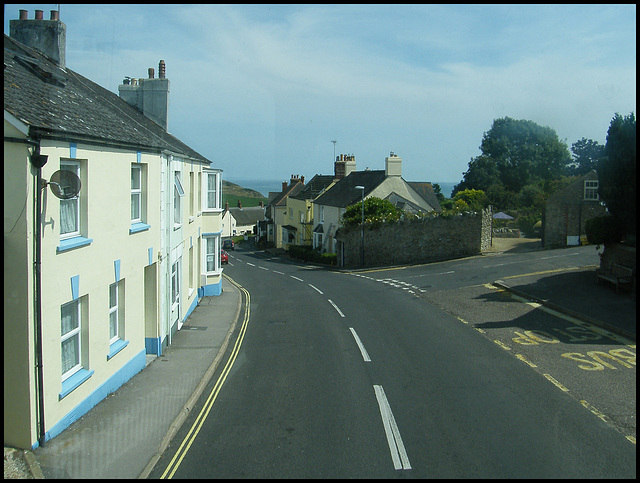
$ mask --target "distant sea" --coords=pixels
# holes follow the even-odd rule
[[[257,191],[264,195],[264,197],[268,197],[269,192],[281,192],[282,188],[282,183],[286,179],[279,180],[259,179],[237,178],[223,178],[225,180],[243,187]],[[440,186],[442,194],[447,198],[451,198],[451,193],[453,189],[458,182],[437,182]]]

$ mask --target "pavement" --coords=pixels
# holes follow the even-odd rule
[[[224,277],[222,295],[215,297],[205,297],[188,318],[164,355],[149,361],[147,367],[59,435],[34,451],[25,451],[25,459],[33,476],[37,478],[146,478],[162,452],[170,442],[198,398],[220,362],[239,317],[242,298],[239,290]],[[616,293],[614,288],[596,284],[595,268],[581,268],[559,272],[535,274],[494,282],[502,288],[588,322],[598,325],[634,341],[636,336],[636,293]]]

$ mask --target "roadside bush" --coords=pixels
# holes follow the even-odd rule
[[[517,225],[521,232],[523,232],[527,236],[534,236],[534,231],[533,227],[540,220],[540,216],[533,214],[524,215],[519,217],[517,221]]]
[[[337,261],[337,255],[332,253],[321,253],[317,250],[309,246],[290,245],[288,250],[289,256],[303,261],[330,265],[335,265]]]
[[[617,218],[610,215],[606,215],[602,216],[596,217],[587,220],[585,224],[585,230],[589,244],[598,245],[602,245],[608,243],[614,243],[619,242],[624,238],[625,231],[623,223]]]

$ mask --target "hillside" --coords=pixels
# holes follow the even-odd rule
[[[244,188],[238,185],[222,179],[222,189],[223,195],[230,195],[238,197],[257,198],[265,198],[265,196],[259,192],[246,188]]]

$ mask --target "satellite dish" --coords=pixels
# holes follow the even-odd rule
[[[50,181],[47,184],[49,185],[52,192],[58,199],[70,199],[76,197],[81,188],[81,180],[73,172],[66,170],[58,170],[52,174]]]

